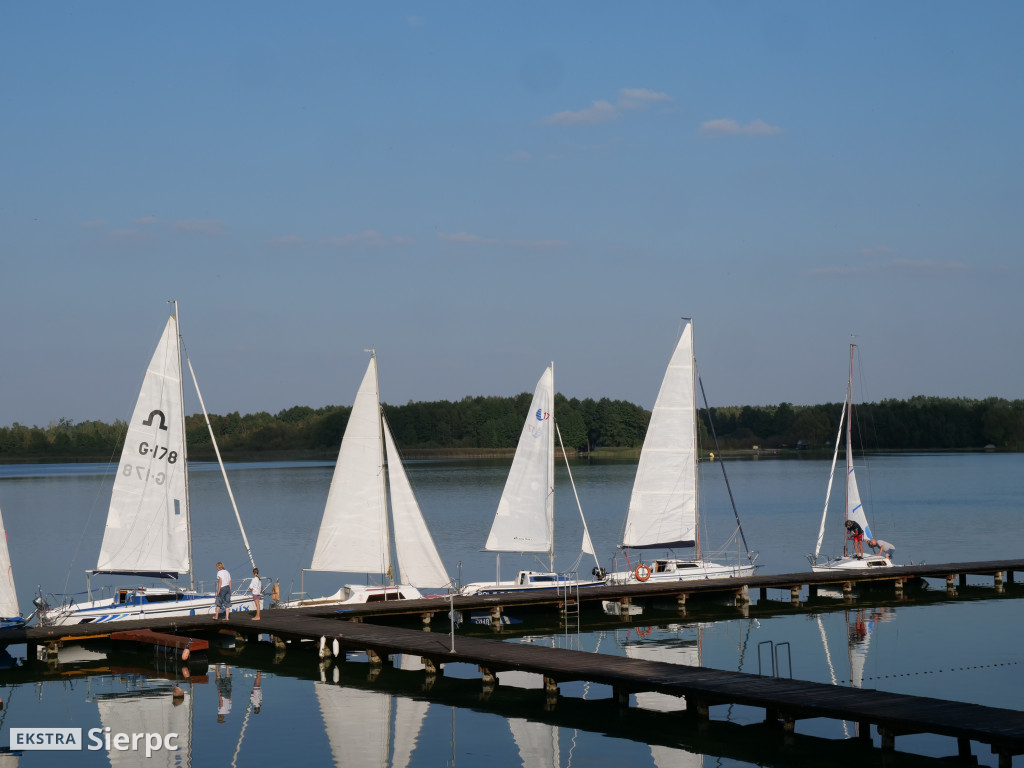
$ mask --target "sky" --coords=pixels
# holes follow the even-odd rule
[[[378,352],[381,399],[391,404],[532,391],[546,364],[555,361],[555,389],[568,397],[624,399],[651,408],[683,317],[693,317],[698,368],[711,406],[839,403],[845,394],[849,342],[859,345],[859,401],[927,396],[1022,398],[1024,179],[1020,133],[1024,120],[1024,5],[1014,2],[525,2],[0,3],[0,425],[127,419],[173,299],[178,302],[182,335],[209,411],[246,413],[351,404],[372,347]]]

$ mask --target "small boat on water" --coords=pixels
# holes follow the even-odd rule
[[[125,439],[111,495],[104,534],[96,568],[87,572],[87,577],[102,574],[169,580],[188,572],[191,581],[188,589],[171,586],[136,586],[115,588],[113,596],[80,602],[69,596],[53,606],[42,594],[35,601],[41,624],[62,625],[105,622],[143,617],[168,617],[213,614],[217,592],[198,592],[194,585],[182,370],[182,359],[176,303],[148,367]],[[253,605],[246,578],[231,596],[230,611],[249,610]],[[238,521],[250,562],[252,555],[239,516]]]
[[[484,549],[496,553],[496,580],[491,582],[473,582],[462,587],[460,595],[473,595],[522,592],[537,590],[572,590],[603,585],[603,572],[599,566],[582,511],[577,500],[583,525],[581,552],[574,566],[565,572],[554,572],[554,442],[557,429],[554,416],[553,362],[539,380],[524,424],[511,467]],[[522,570],[513,580],[503,581],[500,577],[500,552],[519,553],[547,553],[549,571]],[[579,578],[575,570],[585,553],[595,557],[592,578]]]
[[[698,447],[696,383],[697,379],[693,348],[693,321],[684,317],[682,330],[659,390],[641,452],[619,549],[664,550],[666,555],[631,564],[627,556],[627,571],[613,571],[607,575],[607,583],[614,585],[645,582],[663,582],[753,575],[755,553],[747,552],[748,563],[722,564],[704,559],[700,534],[700,510],[698,488]],[[681,558],[674,553],[678,550],[693,550],[693,558]],[[736,533],[743,535],[737,516]]]
[[[853,410],[853,380],[855,344],[850,344],[849,378],[846,398],[841,415],[822,516],[814,553],[808,556],[813,572],[845,571],[859,571],[894,567],[891,559],[883,553],[873,554],[866,552],[849,552],[850,538],[844,538],[842,554],[830,557],[821,555],[832,488],[840,445],[843,439],[845,424],[846,486],[844,517],[844,530],[860,532],[862,548],[868,546],[868,542],[875,539],[860,496],[853,459],[852,434]]]
[[[353,604],[424,597],[420,589],[443,589],[451,584],[405,472],[393,438],[380,404],[376,355],[373,351],[357,394],[342,441],[309,570],[342,573],[366,573],[368,580],[365,584],[346,583],[332,594],[314,597],[303,596],[274,605],[285,608]],[[393,569],[391,545],[393,539],[397,560],[397,577]]]

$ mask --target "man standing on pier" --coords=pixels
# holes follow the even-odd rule
[[[223,606],[224,610],[224,621],[228,621],[231,602],[231,577],[229,572],[225,568],[223,562],[217,562],[217,582],[218,590],[215,605],[214,620],[218,620],[220,608]]]

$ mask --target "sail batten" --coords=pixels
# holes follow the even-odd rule
[[[694,377],[692,322],[686,321],[660,387],[642,449],[628,510],[621,546],[625,548],[682,547],[695,547],[697,540],[697,474],[696,397]]]
[[[105,531],[95,572],[131,575],[176,575],[189,571],[188,516],[183,403],[181,396],[181,365],[177,319],[171,315],[147,370],[126,436],[112,493]]]

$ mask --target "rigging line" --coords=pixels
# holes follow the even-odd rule
[[[252,567],[257,567],[248,541],[226,471],[205,405],[202,397],[190,358],[182,340],[182,347],[203,413],[206,425],[210,434],[216,456],[238,524],[246,551]],[[191,563],[190,568],[195,566]]]
[[[729,481],[727,475],[724,461],[720,460],[719,463],[721,467],[733,512],[748,560],[752,563],[751,552],[745,538]],[[717,435],[713,423],[704,388],[703,383],[698,370],[697,375],[697,381],[700,387],[702,398],[704,402],[704,407],[707,414],[707,420],[715,447],[716,452],[721,456]],[[694,364],[696,369],[696,360]]]

